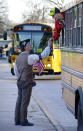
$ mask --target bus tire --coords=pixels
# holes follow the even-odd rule
[[[77,112],[78,124],[77,131],[83,131],[83,117],[82,116],[81,105],[79,101],[78,108],[78,114]]]
[[[11,68],[11,74],[14,75],[15,75],[14,70],[15,69]]]

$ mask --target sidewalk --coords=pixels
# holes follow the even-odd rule
[[[14,121],[14,113],[16,101],[17,95],[17,89],[16,85],[15,80],[11,79],[13,80],[10,81],[11,78],[9,78],[4,80],[0,79],[0,131],[56,131],[56,130],[53,126],[49,121],[45,115],[41,110],[32,96],[28,111],[28,120],[33,123],[34,123],[34,126],[30,127],[26,126],[22,127],[24,126],[15,126]]]
[[[76,131],[77,125],[77,121],[67,108],[62,97],[61,82],[61,80],[49,80],[48,79],[46,83],[46,79],[44,85],[43,83],[44,81],[42,80],[41,79],[38,83],[38,80],[36,80],[37,84],[37,86],[33,88],[33,96],[40,106],[45,113],[53,124],[55,125],[58,131]],[[39,85],[43,84],[42,85],[42,86]],[[54,82],[56,81],[56,83]]]

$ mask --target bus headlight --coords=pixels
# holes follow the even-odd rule
[[[51,64],[48,64],[47,67],[51,67]]]
[[[15,64],[16,63],[13,63],[13,67]]]

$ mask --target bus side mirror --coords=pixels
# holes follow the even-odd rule
[[[9,51],[6,51],[6,56],[10,55],[9,54]]]
[[[20,41],[19,36],[19,34],[16,34],[17,40],[18,41]]]
[[[5,30],[3,34],[3,39],[6,40],[7,40],[7,32]]]

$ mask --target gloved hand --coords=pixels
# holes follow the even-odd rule
[[[48,46],[51,47],[52,47],[53,43],[53,38],[50,38],[48,41]]]
[[[35,86],[36,86],[36,82],[34,81],[33,80],[32,87]]]
[[[30,54],[28,57],[28,64],[31,65],[35,64],[38,60],[39,62],[39,55],[35,54]]]

